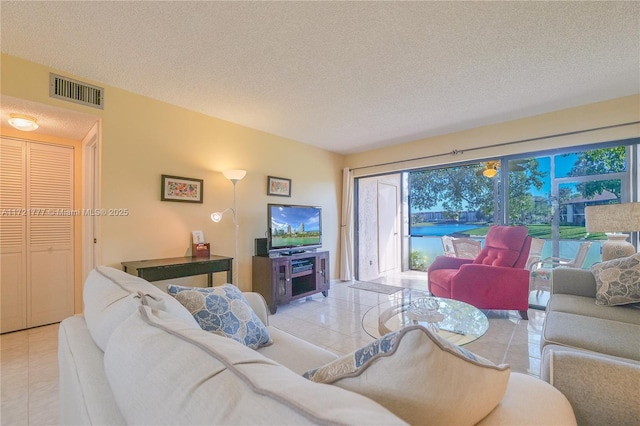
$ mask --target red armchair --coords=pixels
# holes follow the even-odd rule
[[[468,303],[480,309],[518,310],[523,319],[528,319],[527,315],[529,292],[529,270],[525,269],[531,243],[527,228],[523,226],[492,226],[487,233],[483,249],[475,259],[466,259],[438,256],[428,270],[428,289],[434,296],[448,298]]]

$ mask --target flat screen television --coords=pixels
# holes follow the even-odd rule
[[[322,243],[322,220],[321,207],[295,205],[273,204],[268,204],[268,216],[269,236],[268,241],[269,247],[269,251],[285,253],[288,252],[297,252],[320,247]]]

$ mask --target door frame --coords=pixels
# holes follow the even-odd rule
[[[377,213],[378,225],[377,229],[378,235],[378,273],[382,275],[390,273],[395,273],[399,267],[399,256],[398,249],[399,245],[398,232],[399,225],[398,216],[399,197],[400,185],[383,180],[377,180]],[[394,200],[393,219],[393,223],[383,223],[384,218],[381,210],[387,207],[385,201],[391,200],[381,200],[381,185],[391,187],[395,190],[393,196]],[[386,230],[385,226],[393,229],[391,238],[388,240],[393,246],[390,251],[388,247],[381,247],[381,233]]]
[[[397,232],[395,236],[396,240],[395,269],[400,273],[403,268],[403,256],[402,231],[403,190],[404,192],[402,172],[393,172],[379,175],[362,176],[354,178],[354,276],[355,280],[375,279],[367,276],[371,271],[373,265],[377,273],[377,278],[381,278],[384,274],[379,273],[377,242],[378,225],[372,226],[368,223],[362,223],[366,220],[371,221],[371,215],[361,210],[370,208],[377,220],[377,182],[390,183],[397,186],[396,205],[397,210],[395,228]],[[363,238],[367,239],[368,243],[372,242],[371,238],[375,238],[376,248],[361,247],[364,243]],[[361,258],[367,255],[371,250],[375,250],[375,254],[369,263]],[[363,186],[364,181],[372,182],[376,189],[374,197],[370,186]],[[363,198],[370,200],[366,207],[362,205]],[[388,181],[391,176],[394,180],[397,175],[397,181]],[[366,216],[370,219],[365,219],[362,215]]]
[[[82,236],[82,256],[83,272],[82,282],[85,281],[90,271],[101,264],[101,256],[100,219],[100,214],[89,214],[86,212],[95,212],[100,209],[101,143],[101,124],[99,119],[85,137],[82,142],[82,156],[83,160],[82,171],[83,174],[82,179],[83,190],[82,205],[83,211]]]

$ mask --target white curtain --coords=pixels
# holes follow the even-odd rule
[[[353,265],[354,261],[353,256],[353,247],[354,243],[353,234],[353,172],[348,168],[343,168],[343,182],[342,209],[340,229],[340,240],[341,244],[340,257],[340,279],[346,281],[353,280]]]

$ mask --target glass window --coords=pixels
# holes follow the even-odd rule
[[[444,254],[441,237],[447,235],[470,237],[480,239],[485,235],[489,226],[494,223],[500,223],[500,198],[501,190],[498,160],[443,168],[409,172],[409,197],[410,269],[426,270],[436,257]]]
[[[584,176],[598,175],[625,172],[627,171],[626,150],[626,146],[617,146],[619,147],[597,149],[580,152],[569,153],[555,156],[555,177],[558,178]]]
[[[550,197],[551,193],[550,168],[550,157],[509,160],[509,180],[508,187],[509,223],[527,225],[532,224],[549,226],[551,222]]]
[[[503,187],[507,195],[505,200],[507,224],[527,225],[531,236],[546,240],[542,255],[572,258],[583,240],[595,240],[582,267],[588,267],[600,260],[600,241],[607,238],[602,234],[587,235],[585,228],[584,209],[589,204],[616,203],[630,200],[630,186],[628,156],[629,146],[618,146],[519,158],[499,159],[478,163],[409,172],[409,224],[411,252],[410,265],[412,269],[426,269],[437,255],[444,254],[440,237],[447,235],[482,238],[490,225],[503,223]],[[507,183],[502,185],[501,178],[507,177]]]
[[[586,234],[584,211],[587,204],[618,203],[623,199],[624,179],[628,179],[627,146],[618,146],[522,159],[511,159],[508,164],[521,166],[521,170],[510,167],[508,194],[509,212],[509,223],[527,225],[531,236],[546,240],[542,257],[559,257],[573,259],[582,240],[596,240],[582,266],[587,268],[599,260],[600,243],[596,241],[607,238],[602,234]],[[531,179],[526,183],[521,175],[528,175]]]

